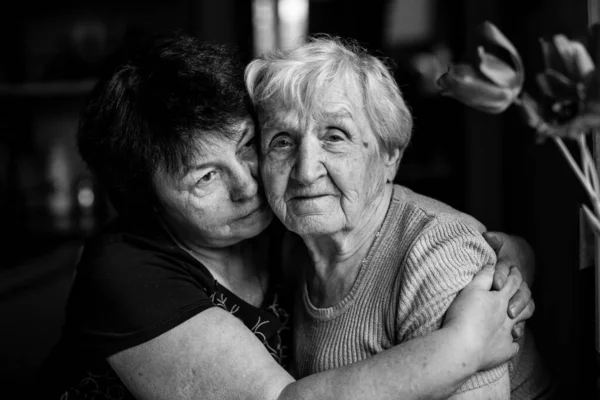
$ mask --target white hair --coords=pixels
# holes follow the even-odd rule
[[[349,40],[326,36],[311,37],[306,43],[286,51],[275,51],[267,53],[250,63],[245,69],[245,80],[251,98],[261,116],[268,118],[263,113],[279,109],[296,110],[301,115],[315,115],[322,91],[334,82],[340,82],[344,85],[351,85],[362,94],[363,105],[380,150],[390,153],[397,148],[402,153],[410,140],[412,128],[412,117],[399,88],[389,69],[382,60],[368,53],[364,48]]]

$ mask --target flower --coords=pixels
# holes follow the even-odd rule
[[[453,55],[449,47],[443,43],[437,43],[431,51],[418,52],[410,60],[410,67],[417,77],[417,86],[421,93],[426,96],[435,95],[439,94],[439,87],[436,80],[447,71],[446,70],[451,61]]]
[[[501,32],[495,25],[487,21],[479,27],[480,37],[484,44],[478,46],[476,58],[474,65],[466,63],[450,66],[447,72],[438,79],[438,84],[442,89],[442,94],[450,96],[471,107],[492,114],[497,114],[506,110],[518,97],[523,87],[524,79],[524,69],[522,61],[514,46]],[[495,50],[500,50],[496,55],[486,50],[486,45]],[[504,61],[501,57],[503,51],[508,57],[511,63]]]
[[[588,195],[593,208],[582,205],[585,217],[596,235],[600,239],[600,179],[597,166],[588,145],[585,134],[593,129],[600,130],[600,74],[596,71],[591,57],[582,43],[572,40],[561,34],[554,35],[550,40],[540,39],[546,69],[535,78],[543,95],[541,99],[535,99],[523,90],[524,72],[522,60],[511,42],[491,23],[485,22],[481,27],[481,38],[495,51],[504,51],[504,57],[497,53],[492,54],[482,45],[477,48],[476,63],[464,63],[450,67],[447,72],[438,79],[438,84],[442,89],[442,94],[449,96],[473,108],[490,113],[502,113],[513,103],[517,106],[524,121],[535,130],[539,144],[549,137],[556,144]],[[579,164],[564,143],[563,138],[575,141],[581,150]],[[595,23],[591,29],[593,48],[600,46],[600,23]]]
[[[588,52],[582,43],[568,39],[565,35],[561,34],[553,35],[552,40],[540,39],[545,66],[545,70],[537,76],[538,85],[545,95],[559,100],[572,99],[579,99],[584,89],[584,82],[594,70],[594,64]]]
[[[592,79],[594,64],[588,52],[582,43],[568,39],[564,34],[556,34],[549,40],[542,38],[540,40],[545,67],[544,71],[538,74],[536,78],[538,85],[548,104],[547,117],[551,122],[559,125],[574,120],[583,109],[586,98],[586,82]]]

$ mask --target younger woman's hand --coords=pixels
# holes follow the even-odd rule
[[[492,289],[496,290],[500,290],[503,286],[510,272],[511,267],[516,266],[523,277],[523,282],[519,289],[511,299],[508,306],[508,313],[511,318],[519,317],[524,311],[524,316],[531,315],[535,307],[530,289],[533,282],[535,271],[535,256],[530,245],[521,237],[500,232],[485,232],[483,235],[488,244],[490,245],[497,255],[497,262],[495,266],[495,270]],[[524,332],[525,322],[526,318],[519,318],[521,321],[513,327],[512,334],[514,339],[518,340]]]
[[[523,282],[521,274],[517,268],[511,268],[503,288],[499,290],[492,290],[494,266],[488,265],[475,275],[472,281],[462,290],[448,309],[443,323],[444,327],[457,330],[472,353],[477,370],[486,370],[506,362],[518,352],[519,346],[513,339],[511,331],[518,322],[531,316],[533,309],[526,309],[516,318],[511,318],[507,312],[508,304]]]

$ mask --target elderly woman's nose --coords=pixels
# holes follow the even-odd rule
[[[232,184],[230,190],[230,194],[232,201],[243,201],[254,198],[258,193],[258,183],[256,177],[256,172],[252,166],[247,164],[240,167],[233,175]]]
[[[299,147],[294,165],[291,172],[291,177],[300,183],[305,184],[311,184],[317,180],[325,173],[325,169],[320,159],[320,149],[318,145],[309,140],[306,140],[301,143]]]

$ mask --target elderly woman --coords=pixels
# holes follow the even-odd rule
[[[63,337],[44,367],[36,385],[46,392],[34,398],[55,399],[306,399],[403,398],[441,398],[454,391],[470,374],[505,363],[517,350],[510,331],[519,321],[531,317],[529,294],[518,271],[513,269],[501,291],[490,291],[493,268],[487,267],[473,279],[451,305],[440,330],[394,347],[360,363],[295,380],[288,370],[290,345],[289,290],[281,272],[283,227],[274,221],[259,184],[253,108],[244,87],[243,68],[228,49],[178,34],[157,39],[137,48],[99,81],[82,113],[78,138],[80,153],[108,193],[120,216],[86,244],[70,295]],[[517,308],[517,319],[507,316],[509,303]]]
[[[295,360],[299,377],[362,362],[394,346],[435,332],[442,326],[445,315],[453,300],[483,265],[496,263],[496,256],[481,234],[482,226],[476,220],[446,205],[393,183],[400,161],[411,135],[412,120],[397,84],[384,64],[353,43],[325,37],[311,39],[308,43],[285,52],[273,52],[251,62],[246,69],[246,82],[258,114],[261,131],[260,145],[261,173],[268,202],[285,227],[302,238],[308,249],[309,258],[294,257],[302,281],[295,313]],[[550,388],[531,338],[523,340],[522,359],[512,365],[510,380],[508,363],[475,374],[451,397],[457,399],[510,398],[511,379],[514,399],[533,399],[543,395]]]

